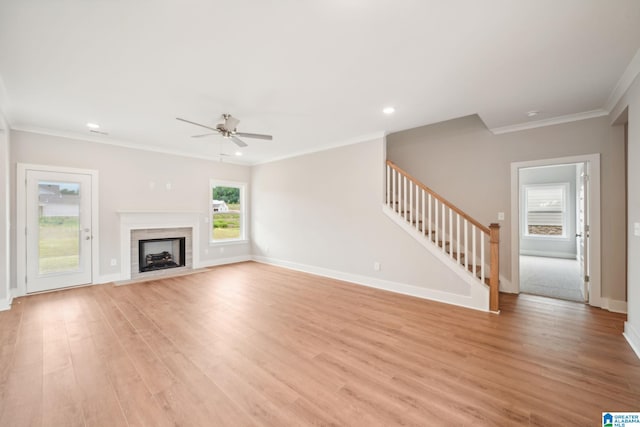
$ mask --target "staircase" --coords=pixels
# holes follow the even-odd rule
[[[405,228],[410,227],[410,233],[417,238],[451,268],[466,274],[464,278],[475,286],[486,286],[489,290],[489,311],[499,312],[499,224],[492,224],[485,226],[417,180],[388,159],[386,166],[386,200],[384,210],[393,219],[402,224]]]

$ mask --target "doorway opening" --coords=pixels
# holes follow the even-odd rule
[[[583,231],[587,227],[584,207],[585,197],[585,163],[530,167],[519,169],[520,207],[520,225],[519,229],[520,247],[519,255],[520,269],[520,291],[533,294],[575,301],[584,302],[588,299],[588,290],[585,284],[586,269],[584,265],[584,249],[585,243]]]
[[[550,297],[587,303],[600,306],[600,258],[599,213],[600,207],[599,184],[599,154],[565,158],[513,163],[512,170],[512,274],[516,291]]]

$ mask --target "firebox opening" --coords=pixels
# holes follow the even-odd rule
[[[185,266],[185,237],[177,237],[175,238],[166,238],[139,240],[139,272],[145,272]]]

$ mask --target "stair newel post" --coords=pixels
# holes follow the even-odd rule
[[[489,282],[490,290],[490,310],[494,312],[499,311],[499,252],[500,230],[500,225],[496,223],[492,223],[489,227],[490,231],[490,284]]]

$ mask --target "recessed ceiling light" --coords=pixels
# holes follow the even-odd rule
[[[526,113],[526,115],[530,118],[536,117],[540,112],[535,110],[533,110]]]
[[[383,113],[387,115],[390,115],[394,113],[395,112],[395,108],[393,107],[386,107],[383,109]]]
[[[91,129],[98,129],[101,127],[97,124],[93,123],[90,122],[86,124],[87,127]]]
[[[238,151],[236,151],[235,154],[237,156],[242,156],[242,152]]]

